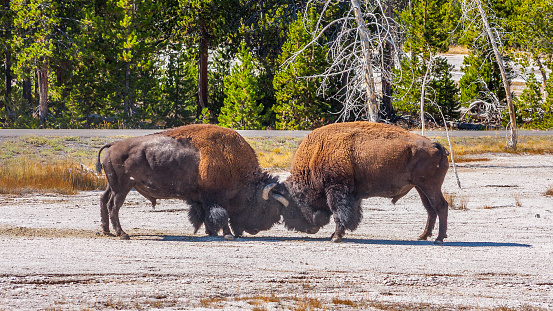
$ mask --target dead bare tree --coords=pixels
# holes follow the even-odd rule
[[[473,25],[475,29],[481,29],[481,35],[487,37],[489,43],[493,51],[496,61],[499,66],[504,88],[506,93],[507,105],[510,117],[508,147],[516,151],[517,139],[517,131],[516,118],[511,93],[509,80],[508,80],[503,58],[499,49],[498,44],[501,44],[501,40],[497,28],[491,27],[488,20],[488,16],[482,5],[481,0],[460,0],[462,11],[462,15],[464,20]]]
[[[292,64],[295,58],[313,44],[321,44],[321,38],[325,37],[329,39],[325,44],[329,47],[327,57],[330,64],[322,74],[304,78],[323,78],[319,90],[320,94],[326,95],[328,88],[332,86],[332,79],[338,76],[342,81],[342,87],[337,94],[333,95],[335,99],[342,103],[339,120],[366,119],[375,122],[379,122],[379,98],[382,98],[382,76],[392,77],[391,67],[382,66],[386,51],[394,51],[395,55],[402,50],[396,36],[396,30],[400,28],[393,19],[386,14],[386,8],[380,0],[370,0],[361,2],[357,0],[349,0],[349,6],[341,17],[326,21],[326,11],[336,4],[329,0],[308,0],[307,7],[315,7],[319,17],[312,32],[312,41],[289,58],[284,66]],[[391,72],[382,72],[387,69]]]
[[[433,56],[429,61],[428,64],[426,72],[423,78],[423,81],[421,87],[420,111],[421,125],[421,135],[425,136],[424,135],[425,129],[425,111],[424,111],[426,92],[426,84],[429,79],[429,75],[431,75],[434,58]]]

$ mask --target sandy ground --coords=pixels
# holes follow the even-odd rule
[[[448,237],[443,246],[434,246],[431,241],[417,241],[416,237],[422,233],[427,215],[414,190],[393,206],[388,199],[374,198],[363,201],[364,219],[357,230],[347,234],[343,244],[333,244],[328,240],[333,230],[333,222],[312,236],[287,230],[280,224],[265,232],[231,241],[194,234],[187,217],[187,205],[175,200],[165,200],[153,211],[147,200],[132,191],[120,214],[123,227],[132,237],[127,241],[100,235],[99,192],[83,192],[75,196],[47,195],[0,196],[0,310],[93,310],[100,309],[243,310],[335,310],[339,309],[394,310],[553,310],[553,198],[543,195],[553,184],[553,156],[534,155],[528,156],[488,155],[489,161],[467,162],[457,166],[462,189],[458,188],[451,168],[442,189],[466,208],[450,210]]]

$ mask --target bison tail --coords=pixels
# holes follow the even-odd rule
[[[100,174],[102,171],[102,166],[100,158],[101,153],[103,149],[111,147],[113,143],[109,143],[101,147],[98,153],[97,158],[96,167],[96,171]]]
[[[450,154],[448,150],[440,144],[438,143],[434,143],[434,145],[437,149],[441,151],[443,155],[447,157]]]

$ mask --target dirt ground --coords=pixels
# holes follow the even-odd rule
[[[448,236],[443,246],[434,246],[431,241],[416,241],[425,224],[426,214],[415,190],[392,206],[389,199],[374,198],[363,201],[364,219],[357,230],[347,234],[343,243],[333,244],[328,240],[334,228],[332,222],[314,235],[288,231],[280,224],[265,232],[231,241],[207,237],[201,232],[195,235],[187,217],[187,205],[177,200],[164,200],[153,210],[147,200],[132,191],[120,214],[122,226],[131,236],[130,241],[99,235],[100,222],[99,199],[101,192],[83,192],[74,196],[48,194],[0,195],[0,310],[94,310],[98,309],[147,310],[340,310],[353,309],[376,310],[553,310],[553,197],[544,195],[553,185],[553,155],[485,155],[489,161],[464,162],[457,166],[462,189],[458,187],[451,168],[442,189],[454,198],[457,208],[450,210]]]

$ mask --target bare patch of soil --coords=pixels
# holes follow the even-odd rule
[[[126,241],[100,234],[99,191],[82,192],[74,196],[29,193],[18,196],[0,195],[0,310],[103,310],[107,309],[212,310],[553,310],[553,197],[544,195],[553,183],[553,157],[544,155],[490,155],[483,160],[461,163],[458,168],[462,189],[458,188],[451,169],[442,189],[463,208],[450,209],[448,236],[443,246],[434,246],[431,241],[416,241],[425,226],[426,214],[415,190],[393,206],[388,199],[374,198],[363,201],[364,217],[358,229],[347,234],[343,243],[335,244],[328,240],[334,228],[332,222],[315,235],[287,231],[280,223],[268,231],[231,241],[194,234],[187,217],[188,207],[179,200],[164,200],[153,210],[149,201],[132,191],[120,215],[122,225],[132,238]]]

